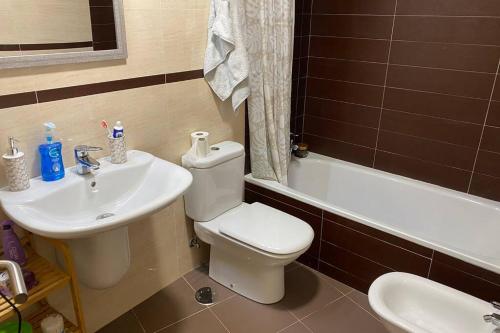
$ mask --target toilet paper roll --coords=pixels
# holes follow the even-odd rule
[[[192,147],[192,151],[196,157],[197,158],[203,158],[207,156],[209,152],[209,142],[208,144],[209,133],[207,132],[192,132],[191,135]]]
[[[52,314],[47,317],[41,321],[41,328],[43,333],[63,333],[64,331],[64,322],[63,317],[59,314]]]

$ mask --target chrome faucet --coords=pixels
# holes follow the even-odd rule
[[[9,275],[10,283],[13,293],[14,301],[18,304],[22,304],[26,302],[28,298],[28,294],[20,266],[16,262],[5,260],[0,260],[0,270],[6,269]]]
[[[99,151],[103,149],[99,147],[83,145],[79,145],[74,148],[74,152],[76,168],[78,174],[83,175],[90,173],[92,170],[96,170],[100,168],[100,163],[96,160],[89,156],[89,152],[94,151]]]
[[[500,327],[500,314],[494,313],[491,314],[483,316],[484,321],[488,323],[492,323],[494,325],[498,327]],[[491,303],[496,310],[500,310],[500,302],[495,301],[491,302]]]
[[[290,155],[294,154],[294,152],[298,150],[298,146],[296,142],[299,136],[298,134],[290,133]]]

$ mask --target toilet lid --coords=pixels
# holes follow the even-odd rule
[[[309,246],[313,239],[314,233],[311,227],[305,222],[286,213],[257,202],[250,205],[243,205],[237,208],[227,212],[217,218],[220,219],[219,230],[221,233],[259,249],[275,254],[288,254],[300,251]]]

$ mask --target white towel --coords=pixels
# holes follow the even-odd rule
[[[208,41],[205,55],[204,74],[206,80],[212,89],[223,102],[231,96],[233,110],[236,111],[239,106],[249,96],[250,92],[248,81],[249,69],[247,53],[243,38],[243,32],[245,22],[244,9],[240,0],[211,0],[211,6],[208,27]]]

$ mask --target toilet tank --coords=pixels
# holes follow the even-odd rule
[[[186,214],[195,221],[202,222],[206,222],[235,207],[241,204],[243,200],[244,186],[244,147],[237,142],[226,141],[212,145],[209,153],[207,157],[194,160],[190,160],[183,156],[183,166],[189,170],[194,178],[191,186],[184,195]]]

